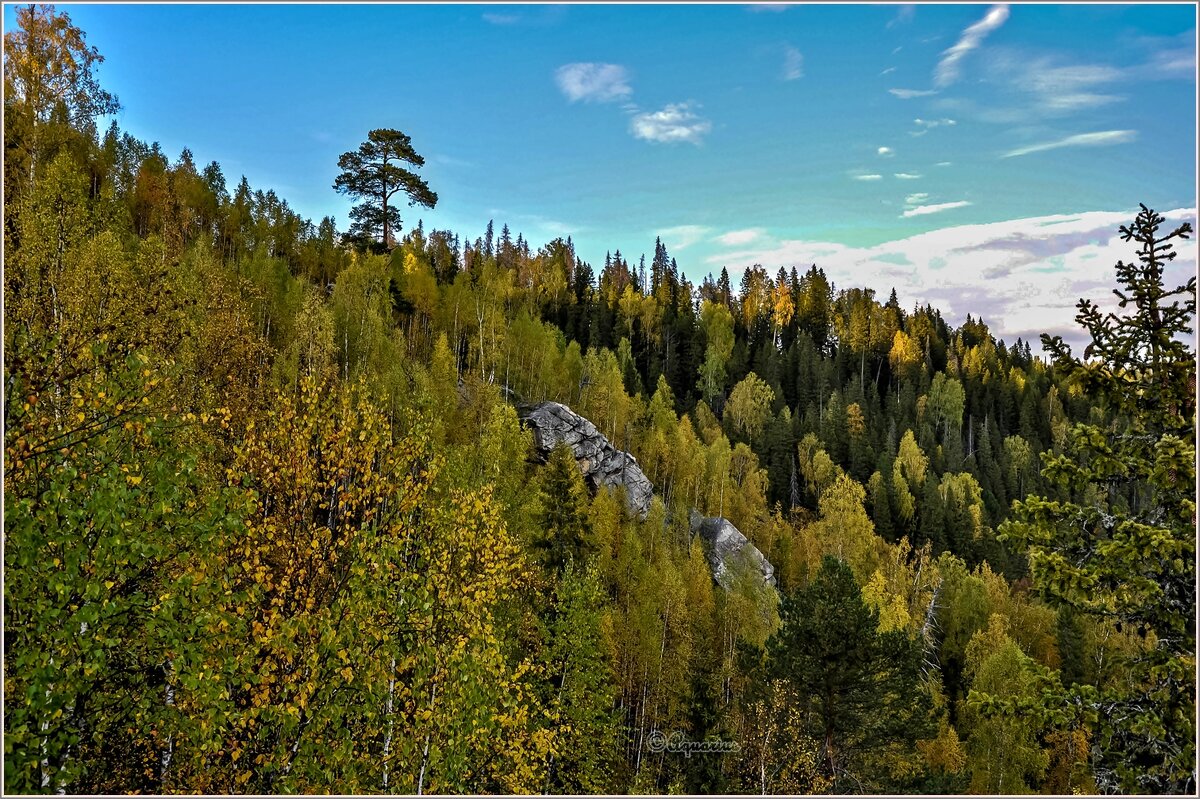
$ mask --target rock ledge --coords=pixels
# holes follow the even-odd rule
[[[530,406],[518,407],[518,413],[524,423],[532,429],[536,448],[544,460],[561,441],[569,445],[586,480],[592,488],[624,488],[626,501],[630,511],[643,519],[648,515],[654,488],[633,456],[614,447],[602,433],[588,420],[558,402],[543,402]]]

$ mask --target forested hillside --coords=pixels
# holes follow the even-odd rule
[[[817,263],[691,281],[664,245],[587,264],[566,238],[539,245],[490,222],[478,238],[401,221],[398,204],[366,207],[345,237],[329,217],[312,224],[273,192],[95,121],[118,107],[92,75],[99,56],[63,13],[31,6],[4,40],[5,791],[27,792],[381,793],[746,792],[1185,792],[1195,790],[1194,281],[1175,291],[1161,283],[1173,233],[1149,210],[1131,221],[1129,259],[1111,274],[1130,302],[1119,319],[1080,305],[1092,343],[1081,362],[1057,340],[1000,342],[978,318],[953,327],[934,307],[902,308],[890,286],[842,286]],[[515,406],[547,399],[566,404],[639,462],[656,494],[645,520],[630,514],[617,493],[589,490],[566,449],[540,462]],[[691,509],[730,520],[774,565],[777,589],[747,571],[722,588],[687,520]],[[439,198],[409,171],[401,190],[426,207]]]

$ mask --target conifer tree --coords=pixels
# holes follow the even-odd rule
[[[570,562],[580,565],[592,546],[592,538],[587,513],[589,502],[586,487],[570,446],[561,442],[552,452],[540,476],[540,495],[541,507],[536,545],[543,554],[546,565],[556,572],[561,572]]]
[[[407,163],[417,167],[424,166],[424,158],[413,149],[408,135],[393,129],[376,129],[368,132],[368,139],[357,150],[343,153],[337,162],[341,172],[334,181],[333,189],[363,201],[351,211],[352,225],[349,234],[368,244],[376,240],[381,248],[390,251],[401,224],[399,210],[388,204],[394,195],[401,192],[409,198],[410,204],[433,209],[438,199],[425,180],[400,164]],[[491,255],[491,226],[489,222],[488,254]]]
[[[1139,245],[1136,262],[1116,264],[1118,309],[1132,312],[1103,314],[1094,301],[1080,300],[1076,320],[1092,337],[1081,361],[1059,337],[1041,337],[1056,366],[1089,395],[1105,399],[1108,407],[1103,423],[1073,425],[1062,454],[1043,454],[1043,475],[1064,498],[1030,497],[1014,504],[1014,518],[1002,527],[1002,535],[1026,551],[1035,587],[1049,601],[1128,628],[1151,643],[1128,662],[1132,683],[1117,691],[1080,690],[1060,701],[1097,713],[1099,762],[1094,765],[1101,789],[1151,793],[1193,793],[1196,788],[1194,729],[1195,699],[1195,354],[1189,344],[1196,307],[1196,277],[1172,289],[1164,285],[1165,270],[1176,255],[1172,241],[1187,238],[1193,229],[1187,222],[1165,235],[1158,235],[1165,218],[1143,205],[1132,225],[1120,227],[1121,239]]]
[[[810,587],[784,599],[780,613],[783,626],[767,643],[772,673],[794,685],[806,706],[809,733],[821,743],[822,766],[837,792],[873,787],[863,767],[873,753],[895,744],[912,744],[928,727],[928,697],[920,685],[920,647],[902,630],[879,633],[879,612],[865,604],[849,564],[827,555]]]

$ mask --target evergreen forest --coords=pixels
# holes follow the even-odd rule
[[[569,237],[541,243],[485,219],[470,235],[414,222],[439,196],[419,175],[425,143],[384,127],[347,142],[335,190],[360,200],[347,230],[302,218],[277,193],[99,123],[120,107],[94,76],[102,56],[61,10],[29,5],[4,40],[4,792],[9,793],[789,793],[1195,793],[1195,278],[1176,288],[1163,280],[1177,242],[1192,233],[1143,206],[1121,230],[1129,255],[1108,271],[1121,303],[1113,315],[1082,299],[1076,317],[1090,344],[1077,354],[1059,339],[999,341],[980,317],[952,326],[934,306],[902,307],[890,286],[844,286],[818,263],[689,278],[664,243],[586,263]],[[620,492],[589,487],[567,446],[540,457],[521,409],[547,400],[565,404],[636,461],[654,487],[648,514],[631,513]],[[774,567],[773,585],[748,568],[716,581],[705,542],[689,528],[690,511],[729,520]]]

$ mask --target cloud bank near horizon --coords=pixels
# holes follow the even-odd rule
[[[1136,246],[1119,238],[1118,226],[1131,223],[1137,211],[1096,211],[947,227],[869,247],[853,247],[833,242],[801,239],[775,239],[763,234],[741,245],[739,237],[722,236],[713,240],[729,248],[706,258],[705,271],[717,272],[726,265],[735,283],[747,267],[759,262],[773,274],[781,267],[802,271],[816,263],[839,289],[860,286],[874,288],[884,299],[893,286],[903,307],[932,303],[952,325],[960,325],[968,315],[985,320],[994,335],[1010,344],[1019,337],[1031,343],[1035,353],[1040,352],[1039,334],[1060,335],[1078,351],[1087,336],[1074,321],[1078,299],[1090,298],[1106,311],[1115,310],[1115,263],[1134,259]],[[1175,241],[1178,255],[1165,272],[1170,287],[1183,283],[1197,269],[1197,240]],[[1197,209],[1187,208],[1160,212],[1167,220],[1161,232],[1167,233],[1186,220],[1197,226]]]

